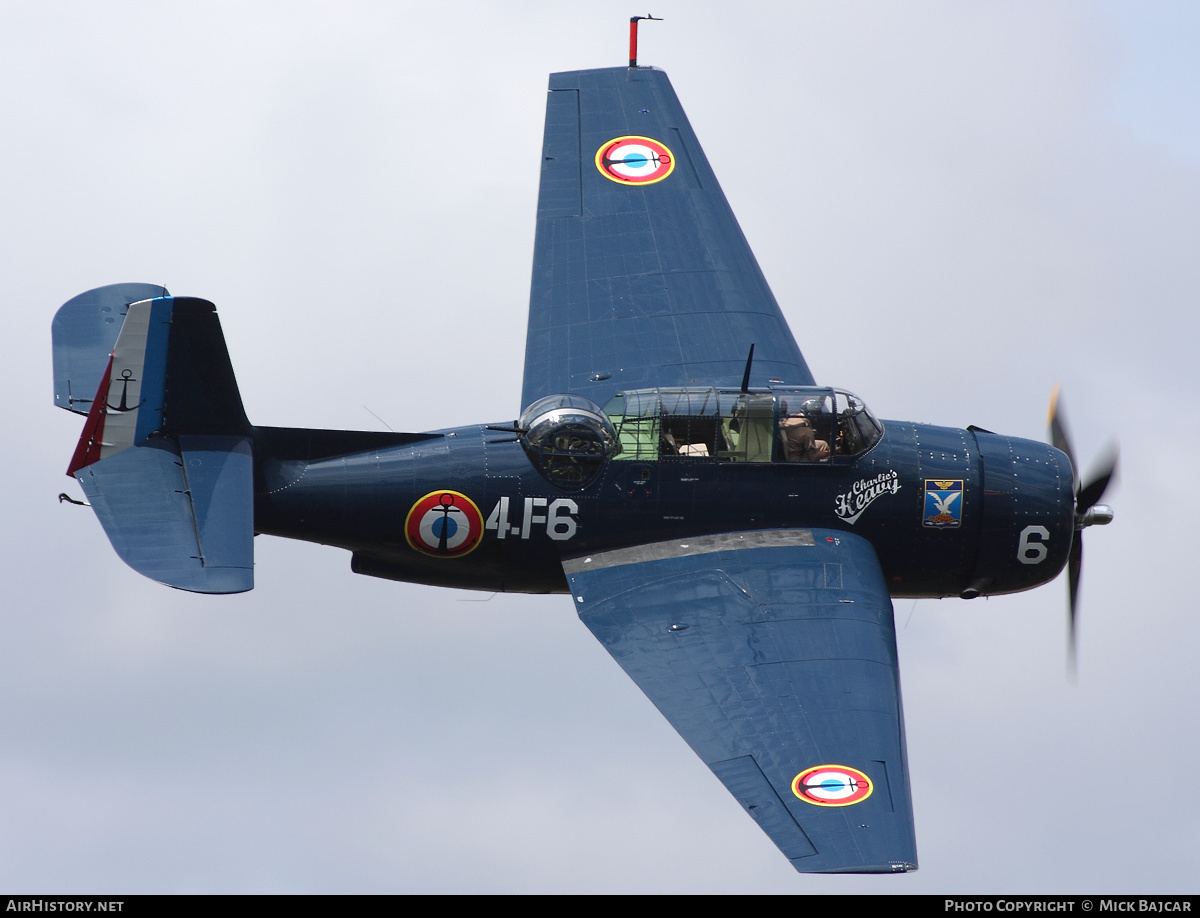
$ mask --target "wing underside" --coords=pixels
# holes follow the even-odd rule
[[[523,390],[523,406],[544,395],[570,392],[602,403],[622,389],[693,384],[740,385],[751,344],[755,345],[752,385],[772,379],[801,386],[815,383],[665,73],[651,68],[617,68],[553,74],[548,97]]]
[[[867,541],[845,533],[819,530],[781,530],[681,539],[567,559],[564,565],[581,619],[800,872],[892,872],[916,869],[916,857],[892,608],[875,553]]]

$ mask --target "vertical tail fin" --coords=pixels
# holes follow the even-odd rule
[[[52,322],[53,360],[56,405],[79,414],[88,414],[130,304],[149,299],[168,296],[167,290],[161,286],[141,283],[127,283],[106,286],[87,291],[66,302],[57,312]]]

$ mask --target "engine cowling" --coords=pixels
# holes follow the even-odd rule
[[[972,583],[963,596],[1021,591],[1053,579],[1065,566],[1074,534],[1074,500],[1071,465],[1067,457],[1056,448],[1040,442],[974,430],[982,466],[984,512],[976,567]]]

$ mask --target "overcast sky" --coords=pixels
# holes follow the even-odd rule
[[[0,890],[7,892],[1197,892],[1200,856],[1196,553],[1200,318],[1200,11],[1190,2],[655,2],[649,10],[596,3],[70,3],[4,4],[0,44],[0,261],[11,385],[1,410],[5,597],[0,608]],[[667,70],[818,381],[855,390],[879,416],[1043,437],[1049,391],[1061,381],[1081,458],[1119,436],[1123,463],[1112,526],[1087,532],[1077,687],[1065,679],[1065,583],[1008,598],[895,602],[921,870],[899,878],[799,876],[578,621],[569,597],[482,596],[358,577],[343,550],[258,538],[255,591],[236,597],[196,597],[153,584],[118,561],[90,510],[56,503],[82,420],[52,407],[49,320],[62,301],[99,284],[140,280],[216,301],[250,419],[266,425],[408,430],[511,419],[517,415],[547,73],[623,64],[628,15],[645,12],[640,60]]]

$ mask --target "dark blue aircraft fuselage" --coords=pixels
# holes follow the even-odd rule
[[[1072,472],[1066,455],[1044,443],[971,430],[889,421],[883,438],[865,455],[823,463],[737,463],[684,455],[645,460],[610,459],[586,488],[563,491],[542,476],[514,434],[481,425],[435,432],[419,443],[316,460],[271,458],[256,447],[256,532],[339,546],[352,552],[355,572],[397,580],[491,591],[566,592],[562,558],[634,544],[701,535],[770,529],[815,528],[852,532],[872,542],[893,597],[935,597],[1016,592],[1052,580],[1066,563],[1074,530]],[[474,528],[462,553],[444,552],[405,531],[423,498],[444,492],[457,494],[478,510],[463,525]],[[939,483],[961,492],[940,521],[938,512]]]

